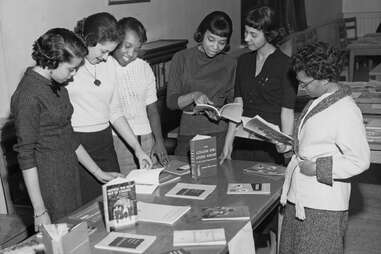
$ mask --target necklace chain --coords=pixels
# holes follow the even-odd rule
[[[97,78],[96,69],[96,65],[94,65],[94,74],[91,72],[90,71],[86,65],[86,64],[85,62],[84,66],[87,71],[94,79],[94,85],[99,86],[101,85],[101,81],[98,79]]]

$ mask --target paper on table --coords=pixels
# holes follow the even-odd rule
[[[229,253],[234,254],[243,254],[241,253],[250,254],[255,254],[255,245],[252,230],[251,222],[250,221],[246,223],[246,224],[242,229],[238,231],[236,235],[228,242],[228,245]]]
[[[180,218],[192,208],[189,206],[176,206],[150,203],[140,202],[140,200],[137,204],[138,208],[138,221],[152,222],[168,224],[172,225]]]

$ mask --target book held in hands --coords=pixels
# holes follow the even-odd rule
[[[216,228],[214,229],[207,229],[185,230],[175,230],[173,233],[173,244],[175,247],[182,246],[203,246],[222,245],[226,244],[225,232],[223,228]]]
[[[228,186],[227,194],[269,194],[271,193],[270,188],[270,183],[229,183]]]
[[[226,104],[220,108],[218,108],[212,105],[208,104],[196,104],[196,105],[193,110],[193,113],[196,113],[208,111],[212,112],[217,118],[218,121],[222,118],[224,118],[230,120],[237,123],[241,122],[241,116],[243,111],[243,107],[241,103],[230,103]]]
[[[202,200],[206,199],[206,197],[212,193],[216,187],[216,185],[190,184],[192,183],[177,183],[172,189],[165,194],[165,196],[170,197],[182,198],[189,199],[193,199]]]
[[[197,135],[190,140],[190,151],[191,169],[191,173],[193,178],[212,176],[217,174],[217,154],[216,141],[216,137],[214,137],[203,135]]]
[[[100,249],[114,251],[133,253],[144,253],[153,243],[156,239],[156,236],[148,235],[133,234],[117,232],[110,232],[107,236],[94,246],[95,248]]]
[[[216,207],[205,207],[201,208],[201,220],[206,221],[230,220],[249,220],[250,218],[249,208],[246,206],[220,206]]]
[[[102,186],[103,196],[104,211],[105,217],[106,229],[108,232],[113,231],[130,226],[135,224],[137,215],[137,202],[136,197],[135,182],[127,180],[123,178],[118,177],[105,184]]]

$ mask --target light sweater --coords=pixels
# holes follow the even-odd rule
[[[138,57],[137,59],[125,66],[118,66],[117,69],[118,92],[124,115],[127,119],[135,135],[144,135],[152,133],[147,113],[147,106],[157,101],[155,76],[149,64]]]
[[[120,102],[117,93],[116,85],[117,81],[116,76],[116,68],[119,64],[112,57],[108,57],[107,61],[94,65],[90,64],[86,59],[84,64],[79,69],[72,82],[69,83],[67,87],[70,99],[74,109],[71,122],[74,130],[78,132],[94,132],[103,130],[109,126],[109,122],[113,123],[117,119],[123,115]],[[102,82],[98,87],[94,83],[95,77]]]

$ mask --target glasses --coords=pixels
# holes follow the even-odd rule
[[[304,89],[305,88],[312,83],[315,79],[313,79],[307,82],[303,82],[299,80],[298,81],[302,89],[303,88]]]

